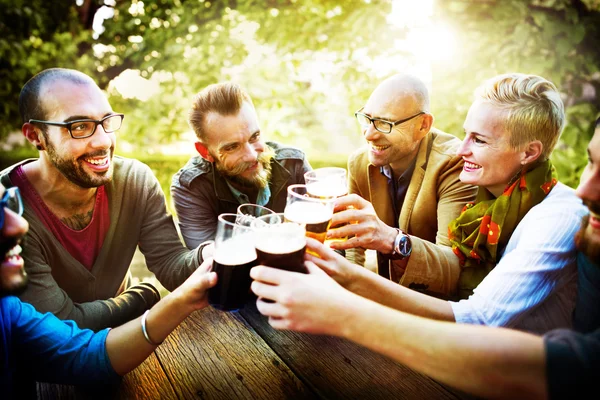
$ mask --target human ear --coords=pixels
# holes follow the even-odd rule
[[[434,119],[432,115],[427,113],[422,116],[421,120],[421,124],[419,127],[418,135],[419,137],[415,139],[422,139],[430,130],[433,124]]]
[[[25,123],[22,127],[22,132],[28,141],[34,145],[37,149],[41,151],[45,150],[44,136],[33,124],[29,123]]]
[[[538,140],[536,140],[528,143],[523,151],[521,160],[521,164],[524,165],[530,164],[537,160],[542,154],[543,148],[543,144]]]
[[[210,154],[207,147],[203,144],[201,142],[197,141],[196,143],[195,141],[195,147],[198,152],[201,156],[201,157],[210,162],[214,162],[214,159]]]

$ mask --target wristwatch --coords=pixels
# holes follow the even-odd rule
[[[412,251],[412,243],[409,235],[405,233],[400,229],[396,228],[398,232],[397,236],[396,236],[394,241],[392,255],[388,258],[395,260],[401,260],[409,257]]]

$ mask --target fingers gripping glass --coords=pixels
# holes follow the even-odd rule
[[[372,118],[365,114],[361,112],[364,107],[355,112],[355,116],[362,127],[368,127],[372,123],[377,131],[387,134],[391,132],[394,126],[401,124],[419,116],[426,113],[422,111],[407,118],[402,119],[394,122],[381,119],[377,118]]]
[[[4,225],[5,215],[5,207],[20,216],[23,212],[23,204],[21,196],[18,187],[11,187],[6,190],[0,201],[0,229],[2,229]]]
[[[111,114],[99,120],[87,119],[76,120],[67,122],[56,122],[31,119],[27,122],[32,123],[37,123],[55,126],[59,126],[67,128],[72,138],[77,139],[81,139],[90,137],[95,133],[97,126],[101,124],[106,133],[111,133],[117,131],[121,126],[124,114]]]

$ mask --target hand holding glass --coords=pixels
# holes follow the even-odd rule
[[[215,239],[215,251],[212,271],[217,273],[217,284],[208,291],[208,302],[215,308],[225,311],[236,311],[243,307],[247,299],[251,282],[249,272],[252,267],[256,265],[256,253],[254,241],[254,235],[250,227],[236,224],[237,214],[228,213],[219,215],[218,220],[217,233]]]
[[[258,264],[295,272],[308,273],[304,264],[304,256],[306,249],[306,239],[304,226],[293,222],[284,222],[284,214],[273,214],[260,217],[253,221],[252,226],[255,236],[255,244]]]

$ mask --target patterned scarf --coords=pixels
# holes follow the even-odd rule
[[[546,160],[523,169],[508,185],[502,194],[497,199],[486,189],[480,187],[474,202],[466,204],[459,216],[449,224],[448,235],[454,252],[458,257],[463,268],[459,280],[458,291],[459,298],[466,298],[472,294],[473,290],[495,266],[498,260],[498,252],[503,250],[517,225],[532,207],[540,203],[557,183],[557,178],[555,169],[550,161]]]

